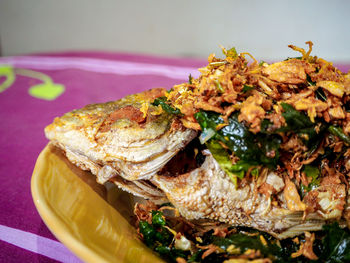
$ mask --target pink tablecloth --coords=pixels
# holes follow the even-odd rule
[[[125,95],[160,86],[168,88],[175,84],[187,81],[190,73],[194,76],[198,75],[197,68],[206,64],[206,60],[178,59],[172,59],[113,53],[72,52],[56,54],[43,54],[32,56],[6,57],[0,59],[0,65],[10,65],[16,68],[27,69],[24,75],[28,74],[28,69],[39,72],[43,73],[56,84],[62,84],[65,88],[65,92],[55,99],[51,101],[34,97],[29,94],[29,88],[41,83],[37,75],[32,72],[28,76],[18,75],[12,85],[0,93],[0,232],[0,262],[78,262],[80,261],[55,239],[40,218],[34,206],[30,191],[30,182],[31,176],[37,156],[47,143],[43,130],[55,117],[73,109],[78,108],[90,103],[102,102],[119,99]],[[350,65],[341,65],[340,70],[347,71]],[[0,86],[4,79],[1,75],[1,66],[0,67]]]
[[[181,59],[172,59],[112,53],[79,52],[78,53],[43,54],[32,56],[4,57],[0,59],[0,86],[4,79],[1,75],[1,65],[11,65],[15,68],[28,69],[16,74],[14,83],[0,94],[0,241],[0,262],[79,262],[79,260],[60,243],[55,238],[47,228],[39,216],[33,203],[30,190],[30,182],[31,176],[37,156],[48,142],[44,135],[43,130],[46,125],[52,122],[53,118],[73,109],[78,108],[90,103],[103,102],[119,99],[125,95],[160,86],[170,88],[174,85],[188,80],[188,74],[196,75],[198,67],[205,65],[205,60]],[[65,88],[65,92],[55,99],[51,101],[31,96],[28,91],[33,86],[42,83],[37,74],[31,71],[43,73],[56,84],[62,84]]]

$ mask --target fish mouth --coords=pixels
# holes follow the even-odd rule
[[[157,172],[157,176],[170,177],[176,177],[185,174],[189,173],[198,168],[204,163],[205,159],[205,155],[202,154],[203,149],[203,145],[199,141],[197,137],[191,141],[180,151],[171,159],[166,163],[162,169]]]

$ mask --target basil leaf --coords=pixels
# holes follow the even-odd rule
[[[236,51],[235,47],[232,47],[232,48],[226,51],[226,52],[227,53],[223,52],[226,57],[236,58],[238,55],[237,51]]]
[[[258,163],[241,160],[239,160],[236,164],[232,164],[229,154],[226,149],[223,148],[220,143],[216,140],[210,139],[206,144],[207,147],[213,156],[220,166],[226,173],[231,179],[236,186],[237,186],[237,177],[241,179],[243,179],[245,174],[248,170],[249,168],[253,166],[257,166],[257,164]]]
[[[254,87],[253,86],[245,85],[244,84],[242,91],[244,93],[246,93],[254,89]]]
[[[205,133],[210,129],[215,131],[215,134],[206,145],[220,165],[230,176],[233,175],[243,178],[245,173],[251,166],[265,165],[268,167],[275,167],[277,164],[279,156],[279,151],[278,151],[281,140],[277,134],[270,135],[261,133],[255,134],[251,133],[245,125],[239,122],[236,115],[229,116],[229,123],[220,130],[217,130],[217,125],[225,123],[218,113],[201,111],[195,114],[195,118],[200,125],[203,133]],[[241,159],[233,166],[229,156],[229,151],[235,153],[233,154]],[[227,149],[225,149],[220,145],[219,141],[227,147]],[[268,158],[270,152],[274,152],[273,156]]]
[[[292,105],[285,103],[280,103],[284,111],[282,114],[287,124],[288,125],[277,130],[277,132],[285,132],[292,131],[298,134],[308,148],[313,147],[311,146],[323,139],[321,135],[326,129],[326,125],[322,124],[320,128],[320,132],[317,133],[315,128],[317,124],[312,122],[307,115],[295,109]]]
[[[321,256],[322,262],[350,262],[350,231],[347,229],[341,229],[336,221],[335,223],[328,225],[323,225],[323,230],[325,231],[325,235],[322,241],[323,248]]]
[[[311,165],[305,165],[302,171],[304,172],[306,176],[312,178],[310,183],[309,183],[307,187],[306,185],[302,184],[300,186],[301,197],[303,198],[307,192],[311,191],[318,187],[320,184],[320,179],[319,177],[320,173],[319,168]]]
[[[152,105],[157,106],[161,105],[162,109],[166,112],[170,114],[178,115],[182,115],[181,111],[179,109],[171,107],[170,105],[166,103],[167,99],[166,97],[158,97],[160,98],[156,98],[152,104]]]
[[[309,165],[305,165],[303,171],[303,173],[304,171],[307,177],[311,177],[314,181],[315,180],[319,177],[320,172],[318,168],[318,167],[313,166]]]
[[[328,131],[334,135],[338,137],[349,145],[350,145],[350,137],[346,135],[343,131],[341,127],[337,127],[332,125],[328,127]]]
[[[140,221],[139,224],[139,228],[140,232],[143,236],[144,242],[145,242],[147,246],[152,246],[152,245],[155,241],[155,237],[157,232],[155,228],[146,221]]]
[[[282,132],[294,130],[299,130],[314,126],[314,123],[312,123],[308,116],[307,116],[303,113],[295,109],[292,105],[285,103],[281,103],[281,105],[284,111],[281,115],[285,118],[287,125],[287,126],[280,129]]]
[[[165,218],[164,220],[162,212],[158,211],[152,211],[152,224],[155,226],[164,226],[165,224]]]

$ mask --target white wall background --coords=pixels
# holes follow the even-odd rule
[[[311,0],[266,0],[219,0],[215,1],[197,0],[130,0],[126,1],[110,0],[0,0],[0,39],[2,55],[10,55],[46,51],[73,50],[100,50],[121,51],[173,56],[189,56],[205,58],[211,53],[220,53],[219,44],[229,47],[235,46],[240,52],[249,51],[258,59],[278,59],[297,55],[286,46],[291,43],[301,46],[309,39],[315,43],[313,54],[334,61],[341,62],[350,61],[350,1],[344,0],[321,1]]]

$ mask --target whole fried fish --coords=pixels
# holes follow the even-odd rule
[[[221,168],[209,152],[205,151],[205,160],[200,166],[190,165],[185,161],[183,149],[194,152],[199,150],[189,144],[197,135],[197,131],[184,127],[176,116],[167,113],[150,103],[156,98],[164,95],[165,89],[154,89],[149,91],[129,96],[117,101],[100,104],[89,105],[79,110],[75,110],[55,119],[45,130],[46,136],[55,145],[64,150],[68,159],[84,170],[89,170],[96,175],[99,183],[110,181],[132,194],[153,200],[169,200],[186,219],[206,219],[229,223],[235,226],[249,226],[267,232],[280,239],[295,236],[306,231],[320,230],[327,219],[345,222],[342,213],[350,210],[345,187],[331,184],[319,187],[308,193],[304,200],[319,204],[313,211],[305,211],[300,205],[300,200],[293,200],[293,184],[272,172],[268,172],[258,180],[250,182],[238,188]],[[260,193],[256,189],[263,184],[278,196],[278,200],[272,203],[271,198]],[[176,160],[175,156],[180,160],[169,164],[170,159]],[[189,157],[194,159],[195,153]]]

